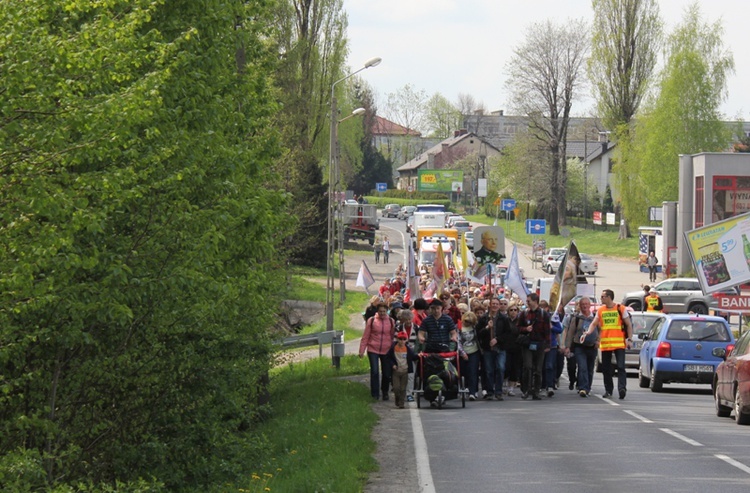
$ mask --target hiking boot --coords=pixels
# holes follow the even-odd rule
[[[547,387],[547,396],[550,397],[554,396],[554,392],[553,388],[549,387],[548,389]]]
[[[619,399],[621,400],[625,398],[626,394],[626,389],[620,389],[619,392]]]
[[[611,398],[612,396],[613,395],[609,392],[606,392],[601,396],[606,399],[608,398]]]

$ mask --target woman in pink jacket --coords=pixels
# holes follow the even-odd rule
[[[379,399],[379,391],[382,391],[382,399],[385,401],[389,399],[389,390],[391,369],[386,360],[386,356],[392,345],[395,333],[395,321],[388,314],[388,306],[384,303],[379,303],[377,307],[377,313],[367,320],[365,330],[360,342],[359,357],[363,357],[365,350],[367,351],[370,366],[371,394],[373,398]],[[379,364],[382,369],[382,383],[380,379]]]

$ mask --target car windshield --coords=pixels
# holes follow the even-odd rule
[[[672,323],[667,334],[667,338],[673,340],[698,341],[708,341],[727,342],[731,341],[725,326],[719,322],[713,322],[697,320],[677,320]]]
[[[638,335],[647,334],[661,317],[649,316],[647,315],[635,313],[631,315],[631,321],[633,328],[633,332]]]

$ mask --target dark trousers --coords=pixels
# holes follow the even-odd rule
[[[577,361],[574,352],[574,348],[571,351],[571,357],[566,358],[566,366],[569,382],[575,386],[578,384],[577,369],[578,371],[577,365]]]
[[[650,281],[655,282],[657,278],[657,267],[655,266],[649,266],[649,275]]]
[[[577,385],[579,390],[585,390],[586,392],[590,392],[593,379],[597,354],[597,349],[594,345],[589,347],[577,344],[574,347],[575,356],[577,368]]]
[[[601,362],[603,375],[603,379],[606,392],[612,394],[614,387],[613,379],[614,367],[612,366],[611,357],[612,353],[614,353],[616,361],[616,365],[618,374],[618,390],[626,390],[627,382],[627,377],[625,369],[625,349],[616,349],[612,351],[602,351],[602,360]]]
[[[525,347],[522,351],[523,365],[521,388],[522,392],[537,395],[541,384],[545,353],[542,348],[532,351]]]
[[[382,396],[387,396],[388,394],[392,370],[386,360],[386,355],[375,354],[368,351],[368,358],[370,366],[370,378],[371,394],[375,399],[380,398],[379,391],[382,391]],[[379,366],[382,368],[382,380],[381,382]]]

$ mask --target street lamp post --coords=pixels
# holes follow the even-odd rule
[[[337,143],[337,127],[339,122],[337,116],[337,104],[335,94],[336,85],[368,68],[376,66],[381,62],[381,58],[376,57],[369,60],[359,69],[334,82],[331,87],[330,132],[329,160],[328,171],[328,198],[327,221],[327,276],[326,299],[326,330],[330,331],[334,330],[334,305],[333,307],[335,277],[333,268],[335,249],[334,241],[335,223],[334,219],[338,202],[337,194],[338,174],[336,154]],[[343,332],[340,336],[336,333],[332,347],[334,366],[339,367],[339,352],[343,353]],[[343,257],[341,260],[340,267],[341,271],[341,280],[342,300],[345,287],[343,279],[344,273]],[[343,241],[343,234],[339,239],[341,244]],[[341,250],[343,254],[343,245]]]
[[[345,302],[346,292],[346,278],[344,265],[344,230],[343,213],[339,220],[338,235],[339,271],[339,279],[340,285],[339,290],[341,303]],[[338,124],[339,124],[353,117],[361,115],[366,112],[365,108],[360,107],[352,111],[351,114],[340,120],[338,120],[335,132],[336,142],[335,140],[336,148],[334,154],[335,165],[334,168],[336,176],[336,185],[340,184],[340,151],[338,147]],[[336,202],[340,205],[340,200]],[[340,188],[336,186],[337,191]]]

